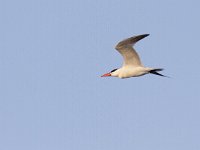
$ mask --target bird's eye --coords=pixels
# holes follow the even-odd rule
[[[115,69],[110,72],[113,72],[117,70],[118,69]]]

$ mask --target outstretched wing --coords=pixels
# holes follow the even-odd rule
[[[124,66],[128,65],[135,66],[142,66],[142,64],[139,56],[133,47],[134,44],[138,41],[150,35],[148,34],[142,34],[144,35],[140,35],[132,37],[131,37],[120,42],[116,45],[115,49],[123,56],[124,60],[124,64],[123,64]]]

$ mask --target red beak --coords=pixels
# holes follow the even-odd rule
[[[107,73],[101,76],[102,77],[107,77],[112,75],[109,73]]]

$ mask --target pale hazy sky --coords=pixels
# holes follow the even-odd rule
[[[200,150],[200,145],[200,64],[200,16],[200,0],[170,0],[164,1],[158,0],[60,0],[1,0],[0,5],[0,126],[0,150],[7,150],[180,150]],[[148,75],[138,78],[121,79],[113,78],[99,78],[102,74],[121,66],[122,58],[113,47],[121,40],[134,35],[147,33],[151,35],[142,40],[135,46],[144,64],[150,67],[158,67],[165,68],[164,74],[173,78],[164,78],[153,75]]]

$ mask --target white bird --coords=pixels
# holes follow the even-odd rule
[[[160,68],[151,68],[143,66],[139,56],[133,47],[136,42],[150,35],[148,34],[144,34],[142,35],[134,36],[124,40],[118,43],[115,48],[123,57],[124,60],[123,65],[121,68],[112,70],[112,71],[101,76],[102,77],[107,77],[111,76],[114,77],[123,78],[136,77],[144,75],[149,73],[165,77],[167,77],[157,72],[164,70]]]

